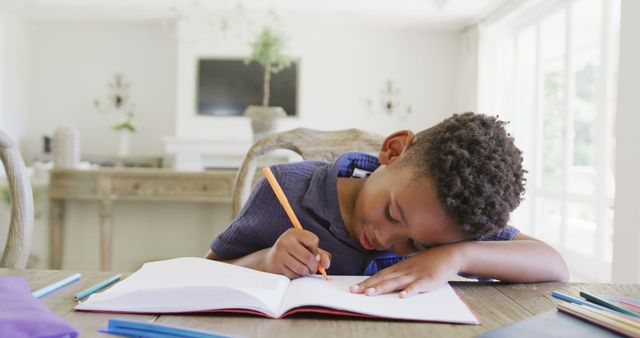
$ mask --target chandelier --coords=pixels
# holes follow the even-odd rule
[[[215,44],[232,40],[247,40],[266,24],[272,27],[280,25],[280,20],[273,9],[260,12],[247,10],[241,0],[225,1],[207,1],[195,0],[190,2],[175,0],[168,9],[168,14],[163,22],[163,27],[166,33],[180,43],[193,43],[199,41],[206,41],[211,44]]]

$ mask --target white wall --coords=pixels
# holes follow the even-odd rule
[[[95,99],[106,100],[108,85],[117,71],[123,73],[132,83],[131,97],[136,105],[136,118],[139,128],[131,140],[132,154],[157,155],[162,153],[163,136],[247,141],[251,139],[249,122],[244,118],[199,117],[195,112],[196,63],[199,57],[244,57],[249,54],[248,38],[226,41],[217,45],[204,39],[193,43],[178,43],[168,36],[160,23],[79,23],[38,21],[31,24],[30,82],[29,103],[30,119],[23,152],[29,160],[40,152],[42,135],[51,135],[56,126],[68,124],[74,125],[81,130],[81,152],[86,155],[115,154],[117,139],[111,127],[119,117],[114,113],[98,113],[93,105]],[[415,28],[388,27],[365,22],[355,22],[339,19],[329,21],[326,17],[312,16],[307,18],[289,18],[284,25],[290,39],[289,52],[300,60],[299,118],[289,119],[280,127],[312,126],[321,129],[357,127],[383,133],[402,128],[420,130],[459,110],[457,102],[457,63],[459,55],[459,33]],[[400,103],[413,106],[413,114],[405,119],[370,114],[366,104],[367,99],[378,100],[386,79],[393,79],[400,89]]]
[[[163,150],[162,137],[174,134],[176,54],[174,41],[166,36],[158,23],[77,23],[36,21],[31,24],[31,51],[30,55],[31,87],[29,94],[30,118],[28,132],[28,143],[23,151],[29,159],[39,152],[42,135],[51,135],[56,127],[62,125],[74,125],[80,129],[81,153],[85,155],[115,155],[117,145],[117,134],[110,128],[122,117],[114,112],[100,113],[93,105],[97,98],[104,104],[109,93],[108,83],[112,81],[115,73],[122,73],[131,83],[130,97],[135,104],[135,120],[139,130],[131,138],[131,153],[135,155],[160,155]]]
[[[29,41],[28,36],[28,26],[22,18],[0,8],[0,128],[18,145],[22,144],[25,137],[27,122],[27,90]],[[0,198],[0,254],[4,247],[8,231],[10,207]],[[2,163],[0,163],[0,190],[7,189],[6,184],[2,184],[5,174]]]
[[[614,240],[612,272],[612,281],[618,283],[640,283],[640,201],[637,196],[640,189],[640,159],[638,152],[640,117],[638,110],[637,90],[640,77],[640,47],[637,42],[637,35],[640,30],[640,2],[631,0],[623,0],[621,4],[621,21],[620,50],[617,110],[616,123],[616,157],[615,168],[616,185],[614,231]]]
[[[101,113],[92,105],[97,98],[104,103],[109,93],[108,83],[112,81],[115,73],[122,73],[131,83],[130,97],[135,104],[135,121],[139,129],[131,138],[131,154],[136,155],[161,155],[163,150],[162,137],[174,134],[176,59],[175,41],[167,37],[158,23],[131,23],[111,22],[95,23],[47,21],[31,21],[28,40],[31,49],[27,59],[30,73],[29,114],[22,150],[26,161],[34,158],[41,150],[42,135],[51,135],[56,127],[62,125],[75,125],[80,131],[82,155],[115,155],[117,145],[117,135],[110,127],[122,117],[113,112]],[[144,261],[179,251],[184,255],[201,255],[208,241],[194,242],[203,237],[200,233],[190,236],[191,232],[210,228],[215,222],[207,204],[184,204],[172,205],[136,203],[129,205],[117,202],[114,208],[115,217],[114,249],[116,253],[113,269],[134,270]],[[69,203],[65,221],[66,231],[63,267],[93,269],[98,268],[98,206],[91,203]],[[37,216],[33,241],[31,267],[45,268],[48,260],[48,237],[46,196],[40,196],[36,201]],[[148,238],[161,232],[168,240],[153,242]],[[172,244],[171,238],[178,238],[182,234],[188,239]],[[217,218],[223,223],[228,212],[219,211],[223,216]],[[138,237],[141,232],[148,236]]]
[[[29,28],[24,19],[7,11],[0,10],[0,128],[6,132],[16,143],[21,144],[25,135],[27,123],[27,81],[29,70],[28,66],[29,44]]]
[[[98,113],[92,104],[96,98],[103,101],[108,93],[107,85],[117,71],[123,73],[132,83],[131,97],[136,104],[136,120],[140,130],[131,138],[132,154],[162,155],[162,137],[174,135],[183,138],[202,138],[222,141],[237,140],[247,142],[251,139],[250,125],[245,118],[197,117],[195,113],[195,67],[199,56],[229,56],[242,58],[249,54],[248,40],[228,40],[217,45],[209,41],[178,43],[168,36],[160,23],[97,23],[36,21],[31,24],[29,65],[30,71],[29,116],[24,153],[31,159],[40,151],[42,134],[50,135],[56,126],[69,124],[80,128],[81,152],[86,155],[113,155],[116,150],[116,136],[110,128],[118,116]],[[356,127],[384,133],[401,128],[422,130],[457,110],[459,34],[455,32],[440,32],[423,29],[390,27],[317,17],[285,19],[285,27],[290,36],[290,53],[300,59],[299,118],[287,120],[282,127],[304,126],[325,129]],[[114,205],[114,270],[127,271],[137,269],[143,261],[175,256],[202,255],[215,234],[230,222],[230,206],[192,203],[123,203]],[[66,230],[63,268],[92,270],[98,268],[98,205],[86,202],[68,203],[65,224]],[[399,97],[402,104],[411,104],[414,114],[405,119],[369,114],[366,99],[378,100],[386,79],[393,79],[402,91]],[[46,267],[48,228],[36,228],[33,252],[38,259],[31,267]],[[42,221],[46,221],[48,211],[42,206]]]
[[[420,130],[437,122],[457,109],[457,63],[459,56],[459,33],[431,31],[427,29],[378,25],[368,22],[359,22],[352,19],[337,19],[311,15],[303,17],[286,17],[282,19],[284,29],[289,36],[288,54],[300,59],[299,78],[299,118],[289,118],[280,129],[302,126],[324,129],[336,129],[356,127],[382,133],[386,133],[402,128]],[[183,138],[235,139],[244,140],[250,139],[249,123],[243,118],[225,118],[196,116],[195,108],[196,63],[199,57],[246,57],[250,52],[248,40],[238,39],[222,44],[215,44],[210,41],[202,40],[189,44],[180,44],[178,51],[178,68],[176,136]],[[412,105],[413,114],[405,119],[370,114],[366,104],[367,99],[378,100],[386,79],[393,79],[401,91],[399,98],[402,104]]]

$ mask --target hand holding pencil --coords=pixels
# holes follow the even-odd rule
[[[294,228],[287,231],[279,237],[267,256],[267,264],[272,265],[268,270],[273,271],[277,271],[291,278],[295,278],[320,271],[324,279],[328,280],[325,268],[329,268],[330,258],[330,253],[318,248],[319,242],[318,236],[308,231],[303,230],[302,226],[290,205],[280,186],[269,167],[264,167],[263,172],[275,194],[293,224]]]

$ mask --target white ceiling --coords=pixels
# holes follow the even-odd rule
[[[318,1],[304,0],[0,0],[0,8],[4,8],[29,18],[43,20],[70,20],[85,21],[99,20],[136,21],[164,19],[176,15],[176,9],[191,7],[195,4],[213,10],[233,10],[240,4],[246,12],[261,12],[272,10],[281,15],[291,14],[306,15],[339,15],[362,19],[376,20],[387,23],[407,24],[454,29],[459,29],[474,23],[489,15],[508,2],[521,0],[322,0]]]

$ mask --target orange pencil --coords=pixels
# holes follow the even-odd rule
[[[299,229],[303,229],[298,219],[288,201],[283,191],[269,167],[264,167],[262,171],[284,209],[293,224],[294,228]],[[318,262],[318,268],[322,275],[325,280],[329,280],[325,270]]]

